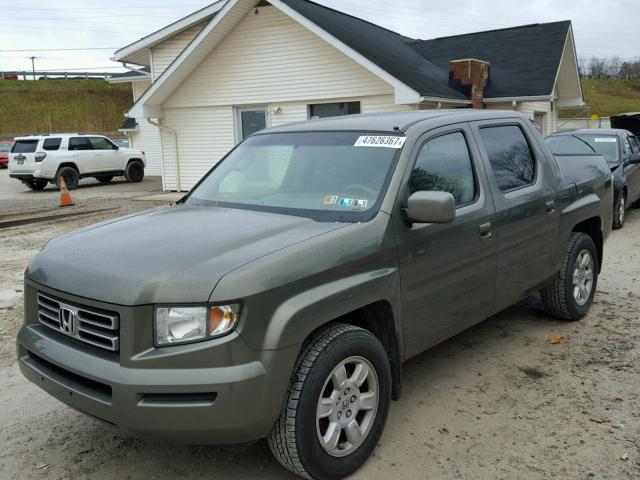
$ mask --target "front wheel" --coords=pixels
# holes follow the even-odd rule
[[[366,330],[346,324],[330,324],[308,340],[298,358],[280,417],[269,434],[268,443],[274,455],[283,466],[295,474],[312,479],[340,479],[356,471],[370,456],[378,441],[384,428],[391,398],[391,372],[387,354],[378,339]]]
[[[547,286],[541,290],[542,301],[546,312],[553,316],[568,320],[579,320],[587,314],[591,306],[596,290],[599,267],[597,250],[594,242],[591,237],[584,233],[573,232],[566,248],[561,269]]]
[[[142,181],[144,177],[144,165],[139,161],[135,160],[128,163],[124,173],[125,178],[128,182],[132,182],[136,183]]]

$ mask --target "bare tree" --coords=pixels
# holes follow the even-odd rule
[[[609,74],[611,78],[620,79],[621,60],[620,59],[617,55],[612,57],[609,63]]]
[[[592,57],[589,62],[589,66],[590,74],[591,78],[596,79],[603,79],[607,77],[608,63],[608,58],[602,58]]]

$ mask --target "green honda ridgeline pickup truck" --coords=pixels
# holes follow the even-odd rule
[[[17,340],[17,354],[23,375],[71,407],[137,435],[195,444],[240,444],[266,437],[275,456],[291,472],[312,479],[339,479],[353,472],[370,456],[384,428],[391,400],[400,397],[402,362],[539,290],[549,315],[576,321],[589,311],[602,263],[603,245],[612,225],[612,178],[606,162],[599,156],[568,157],[558,164],[526,117],[509,111],[440,110],[321,119],[258,132],[239,144],[177,204],[97,224],[52,240],[32,261],[25,273],[25,321]]]

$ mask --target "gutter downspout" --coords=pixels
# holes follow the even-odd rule
[[[180,168],[179,155],[178,140],[178,136],[176,131],[166,126],[154,121],[150,118],[147,117],[147,121],[152,125],[173,135],[174,139],[175,150],[176,160],[176,181],[177,191],[180,192],[181,191]],[[165,179],[165,175],[164,154],[162,154],[161,169],[163,181],[163,189],[166,189]]]

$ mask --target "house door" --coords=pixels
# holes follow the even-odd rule
[[[543,138],[547,136],[548,132],[547,131],[547,114],[543,112],[535,112],[534,115],[534,120],[538,125],[540,129],[540,133]]]
[[[254,133],[267,127],[267,106],[256,106],[254,107],[244,107],[236,109],[236,141],[239,143],[247,137]]]

